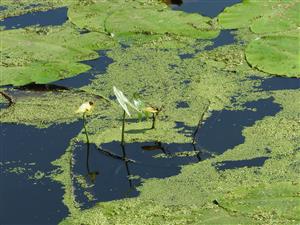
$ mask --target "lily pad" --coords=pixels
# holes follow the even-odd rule
[[[140,34],[167,34],[201,38],[213,38],[217,36],[219,31],[211,25],[209,24],[210,18],[202,16],[198,14],[188,14],[181,12],[171,10],[167,8],[162,4],[154,4],[138,2],[105,2],[105,1],[87,5],[81,4],[74,4],[69,10],[68,14],[71,21],[81,28],[85,28],[93,31],[104,32],[120,36]]]
[[[246,57],[248,62],[253,66],[265,72],[272,74],[284,75],[292,77],[300,77],[300,66],[299,43],[299,38],[291,36],[267,36],[258,40],[254,40],[247,46],[246,51]]]
[[[68,25],[62,27],[21,29],[5,31],[1,31],[1,38],[3,45],[1,52],[2,57],[1,64],[1,70],[2,74],[0,80],[0,85],[12,85],[19,86],[34,82],[40,84],[47,83],[62,79],[87,71],[90,67],[87,65],[80,63],[80,61],[97,58],[98,54],[94,50],[103,49],[111,47],[114,43],[110,38],[102,34],[94,33],[81,34]]]
[[[284,6],[284,8],[280,7],[268,14],[254,21],[251,26],[251,30],[256,33],[262,34],[265,33],[272,33],[284,31],[288,31],[297,29],[300,25],[300,19],[299,15],[300,7],[300,2],[293,2],[289,4]]]
[[[300,77],[299,69],[300,59],[299,48],[300,38],[298,29],[300,25],[300,19],[298,15],[300,7],[300,3],[296,1],[283,1],[279,0],[273,1],[254,1],[250,0],[225,9],[218,18],[221,27],[229,29],[244,28],[249,28],[252,32],[261,35],[265,35],[262,37],[258,37],[250,42],[245,51],[247,60],[252,66],[258,69],[271,74],[293,77]]]
[[[299,183],[283,182],[282,183],[262,184],[252,188],[250,187],[241,187],[226,195],[220,201],[220,205],[227,210],[250,215],[258,219],[269,218],[273,218],[273,220],[280,222],[281,219],[288,219],[292,222],[300,221],[300,212],[299,203],[300,205],[299,188],[300,188]]]
[[[247,0],[233,6],[225,8],[225,10],[218,16],[218,20],[220,24],[223,29],[230,29],[245,28],[251,26],[252,23],[258,20],[263,17],[267,19],[279,13],[279,15],[285,14],[285,12],[289,10],[289,8],[295,4],[295,1],[287,0],[289,1],[277,0],[260,1],[254,0]]]

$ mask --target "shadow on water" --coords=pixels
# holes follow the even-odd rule
[[[90,202],[83,196],[83,190],[77,189],[77,193],[78,199],[84,208],[92,206],[95,202],[102,201],[107,201],[119,199],[126,197],[133,197],[138,195],[136,188],[141,183],[143,179],[152,178],[163,178],[175,175],[180,172],[180,166],[197,162],[199,161],[191,144],[163,144],[159,142],[133,143],[129,143],[122,147],[120,142],[112,142],[101,145],[98,149],[95,145],[91,145],[87,153],[87,146],[83,144],[78,145],[74,152],[74,156],[76,163],[74,167],[74,174],[80,174],[87,179],[94,175],[94,179],[88,179],[90,182],[94,180],[95,185],[89,190],[97,199]],[[95,178],[94,174],[98,174]],[[188,152],[192,153],[190,156]]]
[[[45,11],[41,11],[29,13],[23,15],[5,18],[3,21],[0,21],[0,26],[5,26],[4,30],[23,28],[29,26],[37,25],[42,26],[47,26],[51,25],[53,26],[57,25],[61,25],[66,22],[68,18],[67,15],[67,7],[60,7],[62,8],[58,8],[51,10]]]
[[[262,167],[267,159],[269,159],[269,157],[259,157],[255,158],[243,160],[225,161],[219,162],[213,165],[218,169],[216,170],[223,170],[240,168],[245,167]]]
[[[41,171],[47,175],[50,175],[52,170],[56,168],[50,163],[61,156],[69,144],[70,139],[76,135],[82,129],[82,124],[77,122],[67,125],[58,125],[52,126],[46,129],[38,129],[31,126],[8,124],[1,124],[1,129],[0,144],[1,142],[0,155],[1,168],[0,177],[0,195],[1,199],[0,204],[0,224],[56,224],[64,218],[69,213],[66,207],[62,202],[62,196],[64,192],[59,184],[51,181],[48,177],[37,180],[32,180],[28,178],[29,173],[15,173],[9,172],[9,168],[16,166],[29,165],[34,165],[29,172],[32,176],[37,171]],[[15,166],[14,162],[19,162]]]
[[[189,13],[198,13],[204,16],[207,16],[212,18],[215,17],[225,9],[225,8],[241,2],[243,1],[239,0],[163,0],[167,3],[166,4],[170,5],[173,10],[183,11]]]
[[[233,30],[230,29],[226,30],[221,30],[220,34],[215,38],[210,40],[210,39],[207,40],[212,41],[212,45],[207,46],[203,49],[205,50],[209,50],[209,51],[221,46],[223,46],[233,44],[237,42],[232,31],[235,31]],[[195,49],[195,52],[193,53],[181,54],[178,56],[182,59],[184,59],[193,58],[196,54],[202,52],[200,51],[204,51],[201,49]],[[198,41],[203,41],[203,39],[199,39]]]
[[[113,63],[113,59],[107,56],[107,54],[108,50],[100,50],[99,52],[98,50],[99,58],[91,60],[83,61],[80,62],[88,65],[92,68],[88,71],[72,77],[57,81],[53,82],[52,84],[54,85],[61,86],[69,88],[79,88],[83,86],[88,85],[94,77],[95,75],[100,74],[104,74],[106,71],[108,66],[112,63]]]
[[[245,138],[242,134],[242,130],[247,126],[252,126],[257,121],[262,119],[266,116],[274,116],[282,109],[280,105],[273,102],[274,98],[273,97],[266,99],[261,99],[256,101],[250,102],[245,103],[244,106],[248,108],[246,110],[238,111],[223,110],[221,111],[213,111],[211,116],[207,119],[197,134],[197,146],[206,149],[211,152],[219,154],[238,145],[243,143]]]

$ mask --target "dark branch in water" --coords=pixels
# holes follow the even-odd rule
[[[106,155],[115,159],[116,159],[129,162],[132,163],[136,163],[136,161],[131,159],[129,159],[125,157],[120,156],[111,152],[108,150],[103,149],[99,147],[97,147],[97,150],[102,153]]]
[[[210,100],[209,102],[206,106],[205,109],[200,117],[198,124],[195,131],[194,130],[192,144],[194,145],[196,141],[196,136],[202,124],[203,120],[204,117],[207,112],[210,105]]]
[[[8,103],[9,101],[9,106],[7,107],[9,107],[14,104],[15,104],[15,101],[12,96],[11,96],[3,91],[0,91],[0,93],[6,100],[7,98]]]
[[[51,84],[41,84],[31,83],[26,85],[17,87],[17,89],[22,90],[40,91],[56,91],[67,90],[71,90],[67,87]]]

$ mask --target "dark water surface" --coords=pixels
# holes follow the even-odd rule
[[[212,18],[215,17],[225,9],[225,8],[241,2],[243,1],[239,0],[167,0],[164,2],[168,2],[173,10],[183,11],[189,13],[198,13],[204,16],[207,16]]]
[[[272,77],[262,80],[262,82],[261,86],[257,87],[262,89],[265,91],[285,90],[290,89],[300,89],[300,78],[296,78],[280,77],[274,76],[276,77]]]
[[[219,35],[216,38],[212,39],[204,39],[212,42],[212,45],[207,46],[203,49],[209,51],[219,47],[236,43],[237,41],[234,36],[233,30],[229,29],[227,30],[221,30]],[[195,49],[195,52],[193,53],[180,54],[179,56],[182,60],[183,59],[193,58],[196,54],[202,52],[200,51],[204,51],[201,49]],[[198,41],[203,41],[203,39],[199,39]]]
[[[95,75],[100,74],[104,74],[106,71],[108,66],[112,63],[113,63],[113,60],[109,57],[107,55],[108,50],[100,50],[99,52],[98,50],[99,58],[91,60],[82,61],[80,62],[88,65],[91,66],[91,69],[81,74],[65,79],[53,82],[52,84],[64,87],[71,88],[79,88],[86,85],[90,84]]]
[[[197,144],[199,147],[215,153],[220,154],[227,150],[232,148],[239,144],[243,143],[245,138],[242,134],[242,130],[246,127],[254,125],[255,122],[262,119],[266,116],[274,116],[282,109],[280,105],[274,102],[274,98],[268,98],[246,103],[244,106],[248,108],[246,110],[236,111],[225,110],[219,111],[213,111],[211,116],[207,119],[197,134]]]
[[[0,11],[6,10],[8,8],[5,6],[0,5]]]
[[[23,15],[10,17],[6,18],[2,21],[0,21],[0,26],[5,26],[5,30],[22,28],[33,25],[46,26],[52,25],[53,26],[57,25],[61,25],[66,22],[68,18],[67,15],[67,7],[60,7],[62,8],[58,8],[51,10],[45,11],[41,11],[29,13]]]
[[[38,129],[31,126],[8,124],[1,124],[0,144],[0,160],[1,164],[0,181],[0,224],[56,224],[67,215],[68,210],[62,202],[63,191],[60,184],[52,181],[48,178],[37,180],[28,179],[28,175],[34,175],[36,171],[41,171],[49,175],[52,169],[56,169],[51,164],[52,161],[58,158],[62,155],[69,144],[70,139],[76,135],[81,130],[82,124],[77,122],[67,125],[58,125],[45,129]],[[8,172],[9,167],[19,166],[24,167],[30,171],[19,174]]]
[[[95,180],[95,186],[90,189],[91,193],[96,197],[96,201],[88,201],[83,194],[83,190],[77,189],[78,200],[84,207],[89,207],[96,202],[101,201],[109,201],[119,199],[126,197],[133,197],[139,195],[135,187],[141,184],[142,179],[153,178],[163,178],[175,175],[180,172],[180,166],[200,161],[195,155],[189,156],[176,156],[175,153],[186,152],[194,152],[194,147],[190,144],[165,144],[152,142],[140,143],[129,143],[122,147],[118,141],[101,145],[102,150],[97,149],[96,145],[90,145],[89,150],[85,144],[79,144],[75,151],[75,159],[76,163],[74,169],[74,173],[82,175],[91,183],[91,179],[88,179],[90,174],[97,174]],[[164,156],[155,158],[158,154],[162,154]],[[136,179],[130,179],[133,175]],[[129,161],[124,160],[126,157]]]
[[[256,157],[258,158],[254,158],[245,160],[225,161],[223,161],[216,164],[214,166],[219,170],[233,169],[245,167],[262,167],[267,159],[269,158],[267,157]]]

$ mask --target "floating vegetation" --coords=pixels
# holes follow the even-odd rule
[[[230,224],[299,224],[298,195],[300,166],[299,162],[300,124],[299,106],[296,101],[300,96],[298,79],[288,77],[299,77],[299,33],[298,0],[285,1],[281,0],[261,2],[250,0],[223,9],[239,0],[199,2],[205,12],[189,13],[184,7],[191,3],[187,1],[170,1],[181,6],[174,11],[175,6],[168,7],[162,0],[142,0],[136,1],[114,0],[72,0],[18,1],[2,0],[0,10],[1,23],[24,17],[32,19],[34,26],[23,27],[25,23],[0,31],[3,44],[1,51],[0,101],[1,143],[5,145],[0,150],[6,158],[0,161],[1,170],[0,177],[8,194],[4,196],[5,208],[0,210],[0,223],[75,224]],[[58,24],[40,23],[34,19],[34,15],[40,15],[63,8],[64,21]],[[40,205],[41,197],[52,204]],[[15,218],[16,206],[21,207]],[[224,10],[218,17],[209,18]],[[93,107],[92,114],[86,113]]]
[[[245,1],[234,6],[225,9],[218,17],[221,26],[226,29],[249,28],[255,35],[253,40],[251,40],[246,49],[246,53],[247,61],[254,67],[268,73],[291,77],[300,77],[299,58],[299,28],[300,22],[298,14],[300,3],[297,1],[268,1],[261,4],[261,2],[251,0],[249,1]]]

